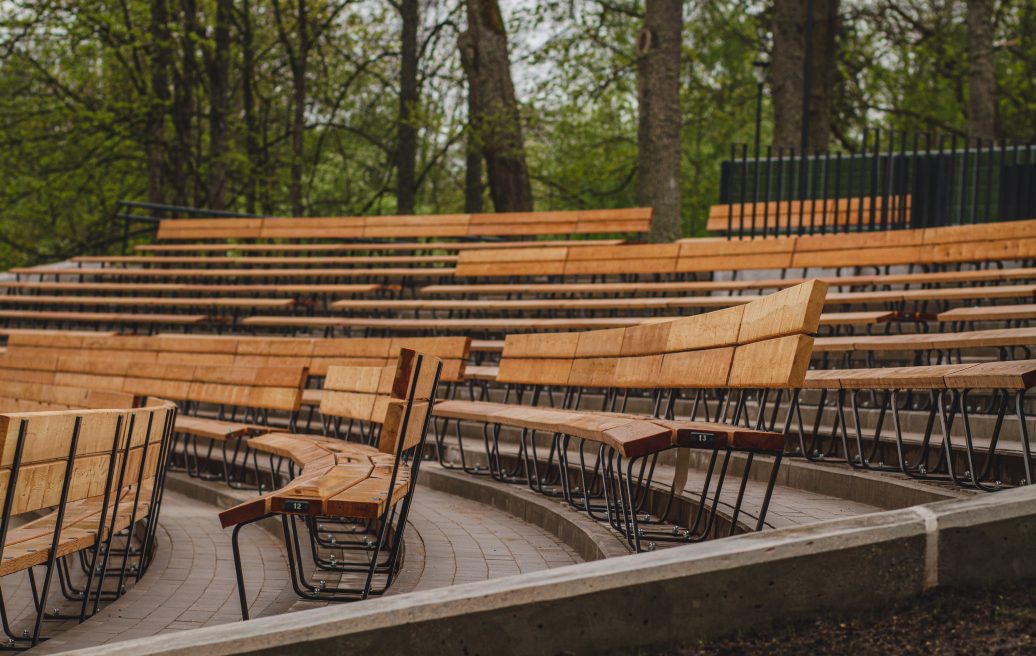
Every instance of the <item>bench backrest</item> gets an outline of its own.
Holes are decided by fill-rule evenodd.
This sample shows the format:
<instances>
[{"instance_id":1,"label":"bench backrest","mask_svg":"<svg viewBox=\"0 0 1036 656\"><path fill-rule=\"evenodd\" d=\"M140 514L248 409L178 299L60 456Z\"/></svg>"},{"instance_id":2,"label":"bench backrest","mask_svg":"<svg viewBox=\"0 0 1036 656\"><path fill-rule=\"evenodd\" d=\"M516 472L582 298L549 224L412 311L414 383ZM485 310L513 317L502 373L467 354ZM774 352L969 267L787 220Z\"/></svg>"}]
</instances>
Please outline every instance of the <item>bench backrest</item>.
<instances>
[{"instance_id":1,"label":"bench backrest","mask_svg":"<svg viewBox=\"0 0 1036 656\"><path fill-rule=\"evenodd\" d=\"M647 389L670 388L753 388L799 386L804 379L828 286L821 281L810 281L740 306L685 318L648 322L633 327L572 333L538 334L511 334L506 337L497 381L523 384Z\"/></svg>"},{"instance_id":2,"label":"bench backrest","mask_svg":"<svg viewBox=\"0 0 1036 656\"><path fill-rule=\"evenodd\" d=\"M177 401L293 412L299 409L307 375L306 367L288 366L250 367L246 366L205 366L186 364L162 364L137 360L130 355L117 360L99 360L93 357L69 356L59 358L55 375L55 384L118 390L140 398L155 397Z\"/></svg>"},{"instance_id":3,"label":"bench backrest","mask_svg":"<svg viewBox=\"0 0 1036 656\"><path fill-rule=\"evenodd\" d=\"M410 349L403 349L396 365L377 367L334 366L329 368L320 405L320 413L325 417L338 417L381 425L379 449L386 453L393 453L401 430L405 402L413 389L414 399L412 413L417 421L423 426L429 403L434 396L442 361L431 355L421 354L422 364L414 384L414 371L418 354ZM412 448L420 438L409 430L404 450Z\"/></svg>"},{"instance_id":4,"label":"bench backrest","mask_svg":"<svg viewBox=\"0 0 1036 656\"><path fill-rule=\"evenodd\" d=\"M324 377L330 365L382 366L394 365L399 349L409 348L441 358L443 362L443 380L447 382L463 381L464 369L470 350L470 339L463 336L399 338L295 338L162 334L155 336L66 336L50 331L21 332L9 338L9 355L27 360L44 362L67 355L85 355L98 359L131 357L136 360L164 364L181 364L243 366L296 366L307 367L311 376ZM40 375L27 372L19 380L40 380Z\"/></svg>"},{"instance_id":5,"label":"bench backrest","mask_svg":"<svg viewBox=\"0 0 1036 656\"><path fill-rule=\"evenodd\" d=\"M470 250L460 253L454 275L460 277L568 276L644 274L667 275L724 270L819 268L921 264L939 265L973 261L1030 259L1036 257L1036 219L968 226L750 239L698 238L680 240L671 244L632 244L578 248L560 247Z\"/></svg>"},{"instance_id":6,"label":"bench backrest","mask_svg":"<svg viewBox=\"0 0 1036 656\"><path fill-rule=\"evenodd\" d=\"M441 373L441 361L436 357L419 353L410 349L402 349L391 385L383 424L379 437L378 448L382 453L391 454L409 451L423 442L432 405Z\"/></svg>"},{"instance_id":7,"label":"bench backrest","mask_svg":"<svg viewBox=\"0 0 1036 656\"><path fill-rule=\"evenodd\" d=\"M161 452L160 444L171 430L172 404L164 404L133 410L89 410L0 414L0 499L10 506L9 516L50 508L64 501L71 502L103 495L113 467L121 469L126 445L130 448L124 481L126 485L135 484L142 467L144 480L153 479L158 471ZM62 499L65 478L72 464L67 495Z\"/></svg>"},{"instance_id":8,"label":"bench backrest","mask_svg":"<svg viewBox=\"0 0 1036 656\"><path fill-rule=\"evenodd\" d=\"M650 229L652 212L650 208L440 215L303 218L237 218L167 219L160 222L157 236L158 240L267 239L375 239L444 238L495 236L632 233L647 233Z\"/></svg>"},{"instance_id":9,"label":"bench backrest","mask_svg":"<svg viewBox=\"0 0 1036 656\"><path fill-rule=\"evenodd\" d=\"M881 223L883 211L888 223L902 223L909 220L911 195L890 196L887 203L884 197L864 197L821 200L799 200L719 204L711 206L706 227L709 232L738 234L750 231L754 223L756 232L761 233L762 229L809 227L813 225L834 228L869 223L873 206L877 224Z\"/></svg>"}]
</instances>

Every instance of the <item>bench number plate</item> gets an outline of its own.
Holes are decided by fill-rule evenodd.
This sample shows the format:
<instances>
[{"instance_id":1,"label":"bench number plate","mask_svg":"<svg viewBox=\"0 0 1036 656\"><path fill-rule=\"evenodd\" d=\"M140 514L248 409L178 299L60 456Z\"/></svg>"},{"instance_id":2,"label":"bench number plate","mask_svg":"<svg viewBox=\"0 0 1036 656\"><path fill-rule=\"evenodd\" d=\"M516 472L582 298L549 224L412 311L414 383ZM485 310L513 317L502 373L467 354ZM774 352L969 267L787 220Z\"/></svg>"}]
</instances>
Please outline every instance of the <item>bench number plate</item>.
<instances>
[{"instance_id":1,"label":"bench number plate","mask_svg":"<svg viewBox=\"0 0 1036 656\"><path fill-rule=\"evenodd\" d=\"M690 436L691 443L705 445L713 443L715 439L715 435L703 432L692 432Z\"/></svg>"},{"instance_id":2,"label":"bench number plate","mask_svg":"<svg viewBox=\"0 0 1036 656\"><path fill-rule=\"evenodd\" d=\"M284 510L287 512L304 513L309 511L310 501L292 500L288 500L284 502Z\"/></svg>"}]
</instances>

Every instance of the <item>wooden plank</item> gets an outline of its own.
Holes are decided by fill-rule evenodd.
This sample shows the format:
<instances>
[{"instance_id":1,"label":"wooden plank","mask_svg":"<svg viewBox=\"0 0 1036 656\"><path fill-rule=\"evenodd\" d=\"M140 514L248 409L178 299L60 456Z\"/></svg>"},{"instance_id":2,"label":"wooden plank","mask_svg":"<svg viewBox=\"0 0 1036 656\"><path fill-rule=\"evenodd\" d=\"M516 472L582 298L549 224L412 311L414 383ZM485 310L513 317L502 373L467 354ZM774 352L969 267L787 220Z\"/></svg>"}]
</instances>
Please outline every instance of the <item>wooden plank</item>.
<instances>
[{"instance_id":1,"label":"wooden plank","mask_svg":"<svg viewBox=\"0 0 1036 656\"><path fill-rule=\"evenodd\" d=\"M965 370L952 372L945 375L945 380L947 387L958 389L993 389L1026 390L1036 385L1036 360L1017 360L1015 361L987 362L977 364Z\"/></svg>"},{"instance_id":2,"label":"wooden plank","mask_svg":"<svg viewBox=\"0 0 1036 656\"><path fill-rule=\"evenodd\" d=\"M795 334L736 346L728 380L728 386L738 388L773 388L802 387L812 351L813 337L801 334Z\"/></svg>"},{"instance_id":3,"label":"wooden plank","mask_svg":"<svg viewBox=\"0 0 1036 656\"><path fill-rule=\"evenodd\" d=\"M549 335L512 333L505 336L503 344L503 357L508 359L513 358L575 358L580 333L553 333Z\"/></svg>"},{"instance_id":4,"label":"wooden plank","mask_svg":"<svg viewBox=\"0 0 1036 656\"><path fill-rule=\"evenodd\" d=\"M744 310L738 336L738 343L743 344L755 341L799 333L816 333L827 293L827 284L817 281L812 281L794 287L761 297L744 306Z\"/></svg>"},{"instance_id":5,"label":"wooden plank","mask_svg":"<svg viewBox=\"0 0 1036 656\"><path fill-rule=\"evenodd\" d=\"M589 331L578 334L577 346L575 356L579 358L619 356L622 352L622 346L625 339L625 329L620 327L602 330Z\"/></svg>"},{"instance_id":6,"label":"wooden plank","mask_svg":"<svg viewBox=\"0 0 1036 656\"><path fill-rule=\"evenodd\" d=\"M971 321L990 321L1029 320L1036 319L1036 304L1017 304L1015 305L997 305L956 308L939 313L936 318L941 322Z\"/></svg>"},{"instance_id":7,"label":"wooden plank","mask_svg":"<svg viewBox=\"0 0 1036 656\"><path fill-rule=\"evenodd\" d=\"M669 353L696 349L720 347L737 344L745 306L738 306L731 308L674 320L671 325L664 350Z\"/></svg>"},{"instance_id":8,"label":"wooden plank","mask_svg":"<svg viewBox=\"0 0 1036 656\"><path fill-rule=\"evenodd\" d=\"M735 348L731 346L665 354L656 381L651 387L688 388L708 388L725 387L728 381Z\"/></svg>"}]
</instances>

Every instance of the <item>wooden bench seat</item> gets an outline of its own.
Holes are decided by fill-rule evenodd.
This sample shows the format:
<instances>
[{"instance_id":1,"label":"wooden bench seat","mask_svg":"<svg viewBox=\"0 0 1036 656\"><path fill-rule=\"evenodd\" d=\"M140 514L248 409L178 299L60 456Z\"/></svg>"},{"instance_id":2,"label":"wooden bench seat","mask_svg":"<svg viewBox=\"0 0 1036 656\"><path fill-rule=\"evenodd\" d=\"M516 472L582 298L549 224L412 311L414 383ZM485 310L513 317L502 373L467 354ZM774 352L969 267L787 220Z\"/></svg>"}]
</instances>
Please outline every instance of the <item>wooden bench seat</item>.
<instances>
[{"instance_id":1,"label":"wooden bench seat","mask_svg":"<svg viewBox=\"0 0 1036 656\"><path fill-rule=\"evenodd\" d=\"M148 256L75 256L71 261L79 263L98 263L104 265L142 264L146 266L161 265L207 265L230 266L275 266L309 265L313 266L344 265L348 266L361 265L443 264L455 264L457 255L388 255L366 256L166 256L150 255Z\"/></svg>"},{"instance_id":2,"label":"wooden bench seat","mask_svg":"<svg viewBox=\"0 0 1036 656\"><path fill-rule=\"evenodd\" d=\"M294 299L216 297L176 297L114 296L90 296L0 295L0 305L30 305L101 306L158 307L195 307L267 309L287 309L294 305Z\"/></svg>"},{"instance_id":3,"label":"wooden bench seat","mask_svg":"<svg viewBox=\"0 0 1036 656\"><path fill-rule=\"evenodd\" d=\"M773 432L751 431L720 423L666 420L611 413L589 412L476 401L451 400L437 403L433 410L434 416L446 419L469 421L527 429L548 433L561 433L606 446L627 458L640 458L674 447L721 449L726 448L780 450L783 446L783 436Z\"/></svg>"},{"instance_id":4,"label":"wooden bench seat","mask_svg":"<svg viewBox=\"0 0 1036 656\"><path fill-rule=\"evenodd\" d=\"M185 314L137 313L86 312L24 310L0 310L0 320L12 320L65 323L99 323L122 324L147 324L164 325L168 324L189 325L201 324L209 320L208 315Z\"/></svg>"},{"instance_id":5,"label":"wooden bench seat","mask_svg":"<svg viewBox=\"0 0 1036 656\"><path fill-rule=\"evenodd\" d=\"M810 370L806 375L804 387L808 388L892 390L897 389L994 389L1027 390L1036 385L1036 360L1012 360L1012 361L859 369Z\"/></svg>"},{"instance_id":6,"label":"wooden bench seat","mask_svg":"<svg viewBox=\"0 0 1036 656\"><path fill-rule=\"evenodd\" d=\"M403 310L475 312L541 310L549 309L569 311L596 310L693 309L717 309L751 302L756 295L702 295L690 296L596 298L569 298L562 305L554 298L532 299L462 299L456 300L402 299L396 300L368 299L347 299L333 302L330 307L336 310L374 310L397 311ZM1036 285L1002 285L987 287L962 287L927 289L829 293L826 301L826 305L868 305L881 304L890 306L910 302L931 302L976 299L999 299L1030 298L1036 295Z\"/></svg>"},{"instance_id":7,"label":"wooden bench seat","mask_svg":"<svg viewBox=\"0 0 1036 656\"><path fill-rule=\"evenodd\" d=\"M142 252L258 252L348 252L352 251L369 252L397 252L439 250L450 252L473 249L509 248L594 245L617 245L625 242L620 239L578 240L490 241L437 241L415 242L388 241L320 243L210 243L188 244L168 243L144 244L135 246L135 250Z\"/></svg>"},{"instance_id":8,"label":"wooden bench seat","mask_svg":"<svg viewBox=\"0 0 1036 656\"><path fill-rule=\"evenodd\" d=\"M437 284L424 286L420 290L421 295L489 296L563 295L585 296L640 293L675 294L694 292L739 291L786 288L805 282L807 278L789 277L740 280L701 281L561 283L539 283L517 282L513 283ZM924 273L886 273L871 275L822 276L815 278L828 284L830 288L895 285L920 285L968 283L1012 282L1036 279L1036 268L1024 268L967 270Z\"/></svg>"},{"instance_id":9,"label":"wooden bench seat","mask_svg":"<svg viewBox=\"0 0 1036 656\"><path fill-rule=\"evenodd\" d=\"M814 345L814 353L830 352L881 351L961 350L968 349L1036 346L1036 328L1021 328L981 330L944 333L929 333L894 335L855 336L818 338Z\"/></svg>"},{"instance_id":10,"label":"wooden bench seat","mask_svg":"<svg viewBox=\"0 0 1036 656\"><path fill-rule=\"evenodd\" d=\"M91 293L108 292L133 294L143 293L212 294L220 293L237 294L255 293L273 296L295 294L322 294L335 295L371 293L388 289L388 286L373 283L367 284L210 284L95 282L34 282L5 280L0 282L0 288L22 292L55 292L74 291Z\"/></svg>"},{"instance_id":11,"label":"wooden bench seat","mask_svg":"<svg viewBox=\"0 0 1036 656\"><path fill-rule=\"evenodd\" d=\"M937 315L938 321L943 322L963 323L968 322L1009 321L1030 321L1036 318L1036 304L1018 304L1016 305L994 305L956 308L942 312Z\"/></svg>"},{"instance_id":12,"label":"wooden bench seat","mask_svg":"<svg viewBox=\"0 0 1036 656\"><path fill-rule=\"evenodd\" d=\"M393 267L373 268L241 268L226 269L113 267L88 268L20 267L11 269L10 273L20 276L32 276L60 278L178 278L187 279L223 278L234 279L261 278L279 279L296 278L336 278L340 279L359 278L412 278L453 276L453 267L424 267L402 268Z\"/></svg>"}]
</instances>

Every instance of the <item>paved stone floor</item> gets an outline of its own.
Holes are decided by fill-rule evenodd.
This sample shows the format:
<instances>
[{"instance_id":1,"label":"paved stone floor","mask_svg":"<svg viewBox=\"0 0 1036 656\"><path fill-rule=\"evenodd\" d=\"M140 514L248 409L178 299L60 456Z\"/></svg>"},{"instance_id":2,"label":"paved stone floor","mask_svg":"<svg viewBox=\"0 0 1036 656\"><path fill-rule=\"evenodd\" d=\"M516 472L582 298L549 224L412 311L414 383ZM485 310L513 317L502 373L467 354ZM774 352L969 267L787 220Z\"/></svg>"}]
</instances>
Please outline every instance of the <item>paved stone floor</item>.
<instances>
[{"instance_id":1,"label":"paved stone floor","mask_svg":"<svg viewBox=\"0 0 1036 656\"><path fill-rule=\"evenodd\" d=\"M229 533L219 528L214 506L168 491L162 508L159 551L149 572L128 593L80 626L72 621L45 621L43 634L56 636L30 652L48 654L122 640L236 621L240 619ZM553 536L506 513L483 504L421 487L415 497L407 543L406 563L390 593L397 594L417 589L428 589L579 563L576 553ZM283 551L277 538L254 526L242 538L242 560L248 576L248 598L253 618L312 607L320 604L300 601L290 588ZM18 586L5 578L4 592L16 631L29 624L28 606L30 595L26 577L18 577Z\"/></svg>"}]
</instances>

